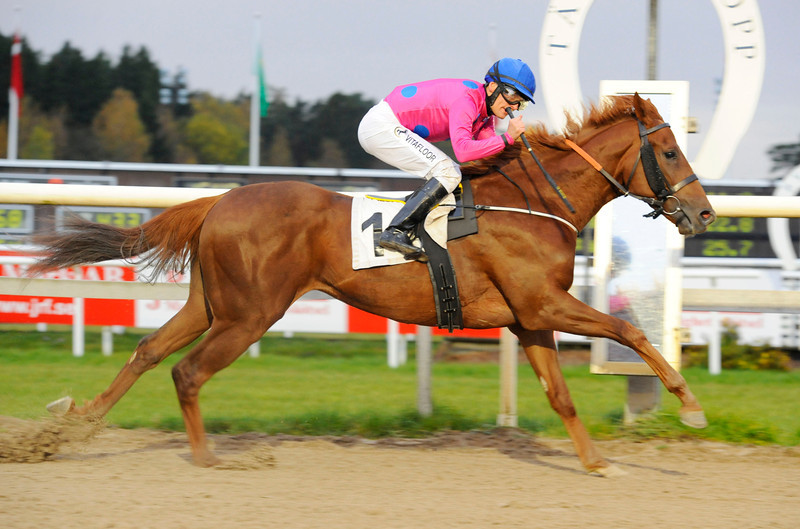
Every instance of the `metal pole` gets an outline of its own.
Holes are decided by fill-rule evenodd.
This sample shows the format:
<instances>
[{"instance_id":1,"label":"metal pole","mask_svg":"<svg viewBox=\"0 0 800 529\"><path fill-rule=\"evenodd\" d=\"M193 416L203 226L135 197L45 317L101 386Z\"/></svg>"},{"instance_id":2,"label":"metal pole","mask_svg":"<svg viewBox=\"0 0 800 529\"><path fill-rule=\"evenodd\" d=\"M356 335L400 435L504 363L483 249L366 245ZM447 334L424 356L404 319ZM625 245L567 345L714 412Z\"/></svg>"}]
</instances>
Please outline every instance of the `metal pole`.
<instances>
[{"instance_id":1,"label":"metal pole","mask_svg":"<svg viewBox=\"0 0 800 529\"><path fill-rule=\"evenodd\" d=\"M7 136L7 160L17 160L18 154L19 110L22 104L22 102L13 87L9 87L8 95L9 103L9 110ZM21 58L22 44L21 46L20 15L21 8L18 6L14 6L14 31L12 49L12 64L15 55L19 55L19 61ZM12 73L11 78L15 78ZM20 41L16 41L19 37Z\"/></svg>"},{"instance_id":2,"label":"metal pole","mask_svg":"<svg viewBox=\"0 0 800 529\"><path fill-rule=\"evenodd\" d=\"M501 330L500 345L500 407L496 425L504 427L518 427L517 402L517 384L518 340L506 327Z\"/></svg>"},{"instance_id":3,"label":"metal pole","mask_svg":"<svg viewBox=\"0 0 800 529\"><path fill-rule=\"evenodd\" d=\"M650 0L649 15L648 51L647 78L649 80L656 80L657 55L657 34L658 4L658 0Z\"/></svg>"},{"instance_id":4,"label":"metal pole","mask_svg":"<svg viewBox=\"0 0 800 529\"><path fill-rule=\"evenodd\" d=\"M661 384L658 377L630 375L627 378L627 399L623 421L627 424L633 423L639 417L658 410L661 402ZM647 74L647 80L656 80L657 59L658 0L650 0L649 11L649 16Z\"/></svg>"},{"instance_id":5,"label":"metal pole","mask_svg":"<svg viewBox=\"0 0 800 529\"><path fill-rule=\"evenodd\" d=\"M417 381L417 406L418 412L421 416L426 417L431 416L433 412L432 393L432 330L429 326L417 326L416 347Z\"/></svg>"},{"instance_id":6,"label":"metal pole","mask_svg":"<svg viewBox=\"0 0 800 529\"><path fill-rule=\"evenodd\" d=\"M253 91L251 99L250 118L249 151L249 166L260 166L260 117L261 113L260 106L260 80L258 71L260 56L260 14L256 13L254 16L253 79Z\"/></svg>"}]
</instances>

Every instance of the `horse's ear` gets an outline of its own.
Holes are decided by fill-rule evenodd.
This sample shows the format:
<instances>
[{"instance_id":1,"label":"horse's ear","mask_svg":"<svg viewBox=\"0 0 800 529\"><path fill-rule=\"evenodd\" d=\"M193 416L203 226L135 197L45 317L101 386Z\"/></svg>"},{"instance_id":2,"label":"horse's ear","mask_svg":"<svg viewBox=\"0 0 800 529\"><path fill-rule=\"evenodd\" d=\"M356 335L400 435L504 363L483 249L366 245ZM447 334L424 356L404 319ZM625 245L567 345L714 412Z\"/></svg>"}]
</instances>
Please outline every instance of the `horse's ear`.
<instances>
[{"instance_id":1,"label":"horse's ear","mask_svg":"<svg viewBox=\"0 0 800 529\"><path fill-rule=\"evenodd\" d=\"M633 98L634 110L636 116L640 121L644 121L646 113L644 101L636 91Z\"/></svg>"}]
</instances>

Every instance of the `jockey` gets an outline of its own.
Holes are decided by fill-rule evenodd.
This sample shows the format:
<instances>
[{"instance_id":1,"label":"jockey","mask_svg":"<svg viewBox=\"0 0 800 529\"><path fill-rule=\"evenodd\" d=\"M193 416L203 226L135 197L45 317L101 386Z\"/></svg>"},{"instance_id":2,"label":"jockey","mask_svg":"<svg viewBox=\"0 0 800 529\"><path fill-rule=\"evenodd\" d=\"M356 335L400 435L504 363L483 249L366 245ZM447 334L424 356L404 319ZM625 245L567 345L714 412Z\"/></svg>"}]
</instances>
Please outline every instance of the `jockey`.
<instances>
[{"instance_id":1,"label":"jockey","mask_svg":"<svg viewBox=\"0 0 800 529\"><path fill-rule=\"evenodd\" d=\"M468 79L440 79L398 86L383 100L369 110L360 123L358 130L359 143L366 151L381 160L404 171L425 178L426 182L409 197L399 212L380 236L379 246L402 253L408 260L428 261L423 251L412 244L416 227L443 198L454 191L461 181L460 165L431 143L449 139L458 162L467 162L498 153L510 145L523 134L525 127L520 114L509 121L507 132L497 136L494 122L508 116L507 108L521 110L529 102L533 102L535 78L530 68L519 59L503 58L490 67L483 85Z\"/></svg>"}]
</instances>

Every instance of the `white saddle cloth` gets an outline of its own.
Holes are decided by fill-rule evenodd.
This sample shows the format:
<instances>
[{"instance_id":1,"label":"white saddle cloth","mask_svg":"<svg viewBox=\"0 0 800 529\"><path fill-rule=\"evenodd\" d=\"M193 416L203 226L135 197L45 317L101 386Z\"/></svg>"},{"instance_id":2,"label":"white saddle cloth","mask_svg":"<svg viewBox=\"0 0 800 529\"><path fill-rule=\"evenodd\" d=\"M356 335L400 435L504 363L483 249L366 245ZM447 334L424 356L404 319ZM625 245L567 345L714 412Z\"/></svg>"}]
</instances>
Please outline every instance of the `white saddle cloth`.
<instances>
[{"instance_id":1,"label":"white saddle cloth","mask_svg":"<svg viewBox=\"0 0 800 529\"><path fill-rule=\"evenodd\" d=\"M347 193L353 197L351 216L351 230L353 265L354 270L374 267L408 263L401 253L381 248L377 245L378 237L399 211L410 192L386 192L373 194L367 193ZM424 225L427 232L441 247L446 248L447 234L447 216L455 207L455 198L451 193L427 215ZM414 240L415 244L419 246L419 240Z\"/></svg>"}]
</instances>

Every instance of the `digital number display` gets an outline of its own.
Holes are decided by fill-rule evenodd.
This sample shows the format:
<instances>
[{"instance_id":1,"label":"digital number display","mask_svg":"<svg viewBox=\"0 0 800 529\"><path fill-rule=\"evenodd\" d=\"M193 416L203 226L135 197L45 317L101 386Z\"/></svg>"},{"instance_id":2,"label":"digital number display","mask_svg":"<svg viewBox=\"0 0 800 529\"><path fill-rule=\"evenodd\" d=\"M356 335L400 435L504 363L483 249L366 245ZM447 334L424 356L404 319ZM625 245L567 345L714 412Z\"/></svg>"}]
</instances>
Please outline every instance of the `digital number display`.
<instances>
[{"instance_id":1,"label":"digital number display","mask_svg":"<svg viewBox=\"0 0 800 529\"><path fill-rule=\"evenodd\" d=\"M129 228L139 226L151 218L152 214L150 210L145 208L124 208L104 207L60 206L56 208L56 223L58 227L63 226L64 218L70 214L74 214L92 222L123 228Z\"/></svg>"},{"instance_id":2,"label":"digital number display","mask_svg":"<svg viewBox=\"0 0 800 529\"><path fill-rule=\"evenodd\" d=\"M33 230L34 208L32 205L24 205L0 204L0 234L30 234Z\"/></svg>"},{"instance_id":3,"label":"digital number display","mask_svg":"<svg viewBox=\"0 0 800 529\"><path fill-rule=\"evenodd\" d=\"M763 258L777 258L769 241L768 223L766 218L733 217L720 217L710 225L706 233L685 239L684 256L689 257ZM708 195L769 196L773 194L774 188L770 186L757 187L731 186L707 186ZM790 231L795 247L800 239L800 219L790 219Z\"/></svg>"},{"instance_id":4,"label":"digital number display","mask_svg":"<svg viewBox=\"0 0 800 529\"><path fill-rule=\"evenodd\" d=\"M231 189L245 185L247 183L245 179L220 178L216 178L213 180L207 180L194 177L179 177L175 179L175 185L179 187L200 188L208 188Z\"/></svg>"}]
</instances>

